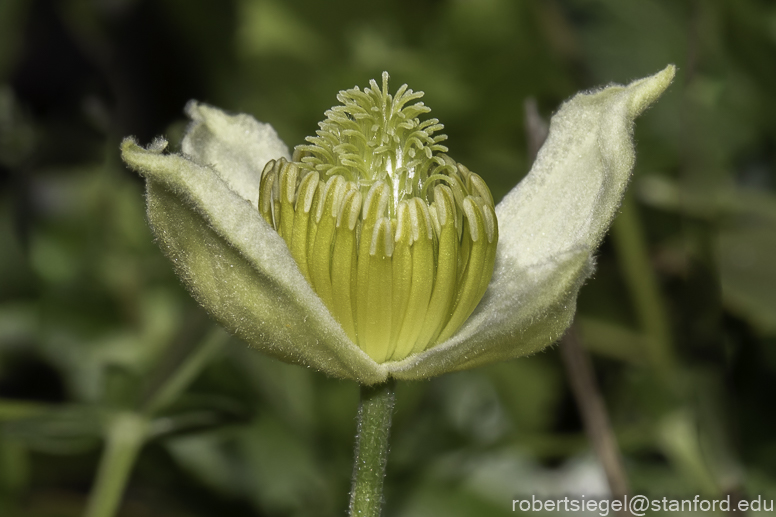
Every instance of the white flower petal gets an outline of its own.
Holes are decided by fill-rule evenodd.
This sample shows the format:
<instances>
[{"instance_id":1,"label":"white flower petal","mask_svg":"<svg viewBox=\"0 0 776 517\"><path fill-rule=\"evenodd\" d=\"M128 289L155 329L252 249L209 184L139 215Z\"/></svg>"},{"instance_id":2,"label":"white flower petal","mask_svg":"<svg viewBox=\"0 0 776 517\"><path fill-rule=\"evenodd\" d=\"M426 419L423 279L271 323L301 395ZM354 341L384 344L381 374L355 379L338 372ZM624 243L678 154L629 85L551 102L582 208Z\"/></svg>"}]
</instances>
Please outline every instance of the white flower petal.
<instances>
[{"instance_id":1,"label":"white flower petal","mask_svg":"<svg viewBox=\"0 0 776 517\"><path fill-rule=\"evenodd\" d=\"M225 327L254 347L281 360L314 368L336 377L349 378L370 385L387 379L386 371L350 341L299 271L282 238L262 219L256 206L231 189L215 170L175 154L161 155L163 146L157 144L148 150L140 147L131 138L122 142L122 158L147 179L148 218L161 246L196 299Z\"/></svg>"},{"instance_id":2,"label":"white flower petal","mask_svg":"<svg viewBox=\"0 0 776 517\"><path fill-rule=\"evenodd\" d=\"M252 117L245 114L231 115L208 105L190 101L185 108L192 121L181 145L183 154L199 164L211 166L227 184L232 189L254 206L258 204L260 174L265 164L271 159L290 158L288 147L280 140L272 126L257 121Z\"/></svg>"},{"instance_id":3,"label":"white flower petal","mask_svg":"<svg viewBox=\"0 0 776 517\"><path fill-rule=\"evenodd\" d=\"M579 94L565 103L551 121L549 136L528 176L504 198L497 208L500 234L506 243L498 252L523 267L581 246L596 248L609 227L619 205L635 161L635 153L632 138L633 121L670 83L676 70L671 65L658 74L635 82L626 87L612 86L596 92Z\"/></svg>"},{"instance_id":4,"label":"white flower petal","mask_svg":"<svg viewBox=\"0 0 776 517\"><path fill-rule=\"evenodd\" d=\"M608 228L619 206L634 164L633 120L668 87L676 71L672 64L656 75L636 81L627 86L611 86L595 92L579 94L564 104L552 119L549 136L528 176L496 206L500 235L494 274L486 294L473 315L451 339L425 352L387 366L394 377L409 379L423 378L494 361L514 358L535 352L557 339L572 321L578 289L592 271L592 256Z\"/></svg>"}]
</instances>

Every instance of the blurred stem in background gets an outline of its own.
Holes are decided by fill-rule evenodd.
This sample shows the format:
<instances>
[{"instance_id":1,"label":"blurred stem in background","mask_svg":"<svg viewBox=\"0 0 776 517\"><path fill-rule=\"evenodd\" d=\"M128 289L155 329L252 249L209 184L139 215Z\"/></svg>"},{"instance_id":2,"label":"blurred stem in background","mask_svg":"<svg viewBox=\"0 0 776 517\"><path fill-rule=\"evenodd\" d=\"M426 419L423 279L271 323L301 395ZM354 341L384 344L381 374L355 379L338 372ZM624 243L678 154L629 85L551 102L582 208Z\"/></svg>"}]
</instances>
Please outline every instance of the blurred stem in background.
<instances>
[{"instance_id":1,"label":"blurred stem in background","mask_svg":"<svg viewBox=\"0 0 776 517\"><path fill-rule=\"evenodd\" d=\"M124 411L114 414L106 427L105 446L98 469L97 476L88 500L85 517L113 517L117 512L133 467L140 451L153 429L153 420L155 416L175 402L191 383L229 339L229 334L220 327L214 327L161 386L149 399L142 411Z\"/></svg>"},{"instance_id":2,"label":"blurred stem in background","mask_svg":"<svg viewBox=\"0 0 776 517\"><path fill-rule=\"evenodd\" d=\"M89 499L85 515L87 517L109 517L115 515L120 503L121 498L138 454L146 438L149 424L149 420L142 415L131 412L123 412L115 415L111 420L107 427L105 448L98 468L97 477Z\"/></svg>"},{"instance_id":3,"label":"blurred stem in background","mask_svg":"<svg viewBox=\"0 0 776 517\"><path fill-rule=\"evenodd\" d=\"M217 353L226 343L231 336L218 325L204 337L193 352L189 354L176 370L172 374L147 401L142 412L149 417L156 415L175 402Z\"/></svg>"},{"instance_id":4,"label":"blurred stem in background","mask_svg":"<svg viewBox=\"0 0 776 517\"><path fill-rule=\"evenodd\" d=\"M629 481L623 463L619 447L609 417L603 397L597 385L590 356L581 345L576 325L574 323L561 340L560 350L570 384L585 428L594 450L605 471L612 497L620 500L630 492Z\"/></svg>"},{"instance_id":5,"label":"blurred stem in background","mask_svg":"<svg viewBox=\"0 0 776 517\"><path fill-rule=\"evenodd\" d=\"M632 194L626 194L619 214L613 223L612 230L613 243L617 253L618 264L626 282L641 330L646 335L649 348L647 354L652 367L664 378L673 380L676 367L674 355L669 321L660 292L657 278L650 263L648 249L635 201Z\"/></svg>"}]
</instances>

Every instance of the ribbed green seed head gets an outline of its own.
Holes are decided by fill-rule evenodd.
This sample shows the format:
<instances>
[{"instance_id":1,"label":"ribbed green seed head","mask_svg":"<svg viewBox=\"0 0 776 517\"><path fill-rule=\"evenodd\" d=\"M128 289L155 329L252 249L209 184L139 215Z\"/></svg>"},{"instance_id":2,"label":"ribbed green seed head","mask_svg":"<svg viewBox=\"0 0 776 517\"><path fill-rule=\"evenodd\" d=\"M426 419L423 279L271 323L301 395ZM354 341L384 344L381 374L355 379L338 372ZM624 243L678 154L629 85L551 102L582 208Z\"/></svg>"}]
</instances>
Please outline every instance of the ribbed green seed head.
<instances>
[{"instance_id":1,"label":"ribbed green seed head","mask_svg":"<svg viewBox=\"0 0 776 517\"><path fill-rule=\"evenodd\" d=\"M388 94L388 74L383 72L381 89L373 79L369 88L341 91L337 98L343 104L330 109L315 136L306 138L309 144L297 146L291 163L283 159L269 162L261 175L259 209L263 217L285 239L299 268L353 342L357 344L377 362L397 361L448 339L471 314L482 297L492 276L498 232L492 195L481 177L446 156L445 136L433 134L444 127L435 118L421 122L418 116L431 111L419 100L424 94L402 86L394 95Z\"/></svg>"}]
</instances>

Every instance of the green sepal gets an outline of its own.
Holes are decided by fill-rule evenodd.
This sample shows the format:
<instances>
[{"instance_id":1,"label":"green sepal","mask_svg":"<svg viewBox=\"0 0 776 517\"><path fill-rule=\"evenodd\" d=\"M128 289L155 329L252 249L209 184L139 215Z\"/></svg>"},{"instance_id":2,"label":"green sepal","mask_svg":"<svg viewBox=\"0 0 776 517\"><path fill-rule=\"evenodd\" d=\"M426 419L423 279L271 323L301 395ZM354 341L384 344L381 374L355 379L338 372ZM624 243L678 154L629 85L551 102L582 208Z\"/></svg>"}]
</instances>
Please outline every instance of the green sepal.
<instances>
[{"instance_id":1,"label":"green sepal","mask_svg":"<svg viewBox=\"0 0 776 517\"><path fill-rule=\"evenodd\" d=\"M158 143L145 150L129 137L121 145L123 160L146 178L148 217L159 244L194 297L218 321L231 332L257 349L281 360L314 368L335 377L354 379L366 385L382 382L388 377L385 367L376 363L348 338L299 271L284 241L261 216L254 203L241 197L211 168L174 154L161 154L165 143Z\"/></svg>"}]
</instances>

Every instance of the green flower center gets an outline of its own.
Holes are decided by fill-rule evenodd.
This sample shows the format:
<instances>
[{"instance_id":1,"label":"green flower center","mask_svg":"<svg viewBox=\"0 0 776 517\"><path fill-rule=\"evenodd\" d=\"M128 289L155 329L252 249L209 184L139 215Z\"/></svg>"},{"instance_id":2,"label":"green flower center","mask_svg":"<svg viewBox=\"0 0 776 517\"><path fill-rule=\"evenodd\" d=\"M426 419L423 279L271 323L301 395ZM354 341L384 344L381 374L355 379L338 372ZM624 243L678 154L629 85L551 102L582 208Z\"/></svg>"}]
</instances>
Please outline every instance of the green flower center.
<instances>
[{"instance_id":1,"label":"green flower center","mask_svg":"<svg viewBox=\"0 0 776 517\"><path fill-rule=\"evenodd\" d=\"M381 90L373 79L370 88L341 91L337 98L343 104L327 111L316 136L307 138L309 144L296 147L292 163L282 159L269 162L262 173L258 208L264 218L285 239L299 268L353 342L378 362L397 361L448 339L471 314L482 297L492 276L498 232L492 196L484 180L444 154L448 149L440 144L447 136L432 134L443 127L435 118L421 122L417 116L431 111L417 99L424 95L402 86L394 96L387 92L388 73L383 73Z\"/></svg>"}]
</instances>

